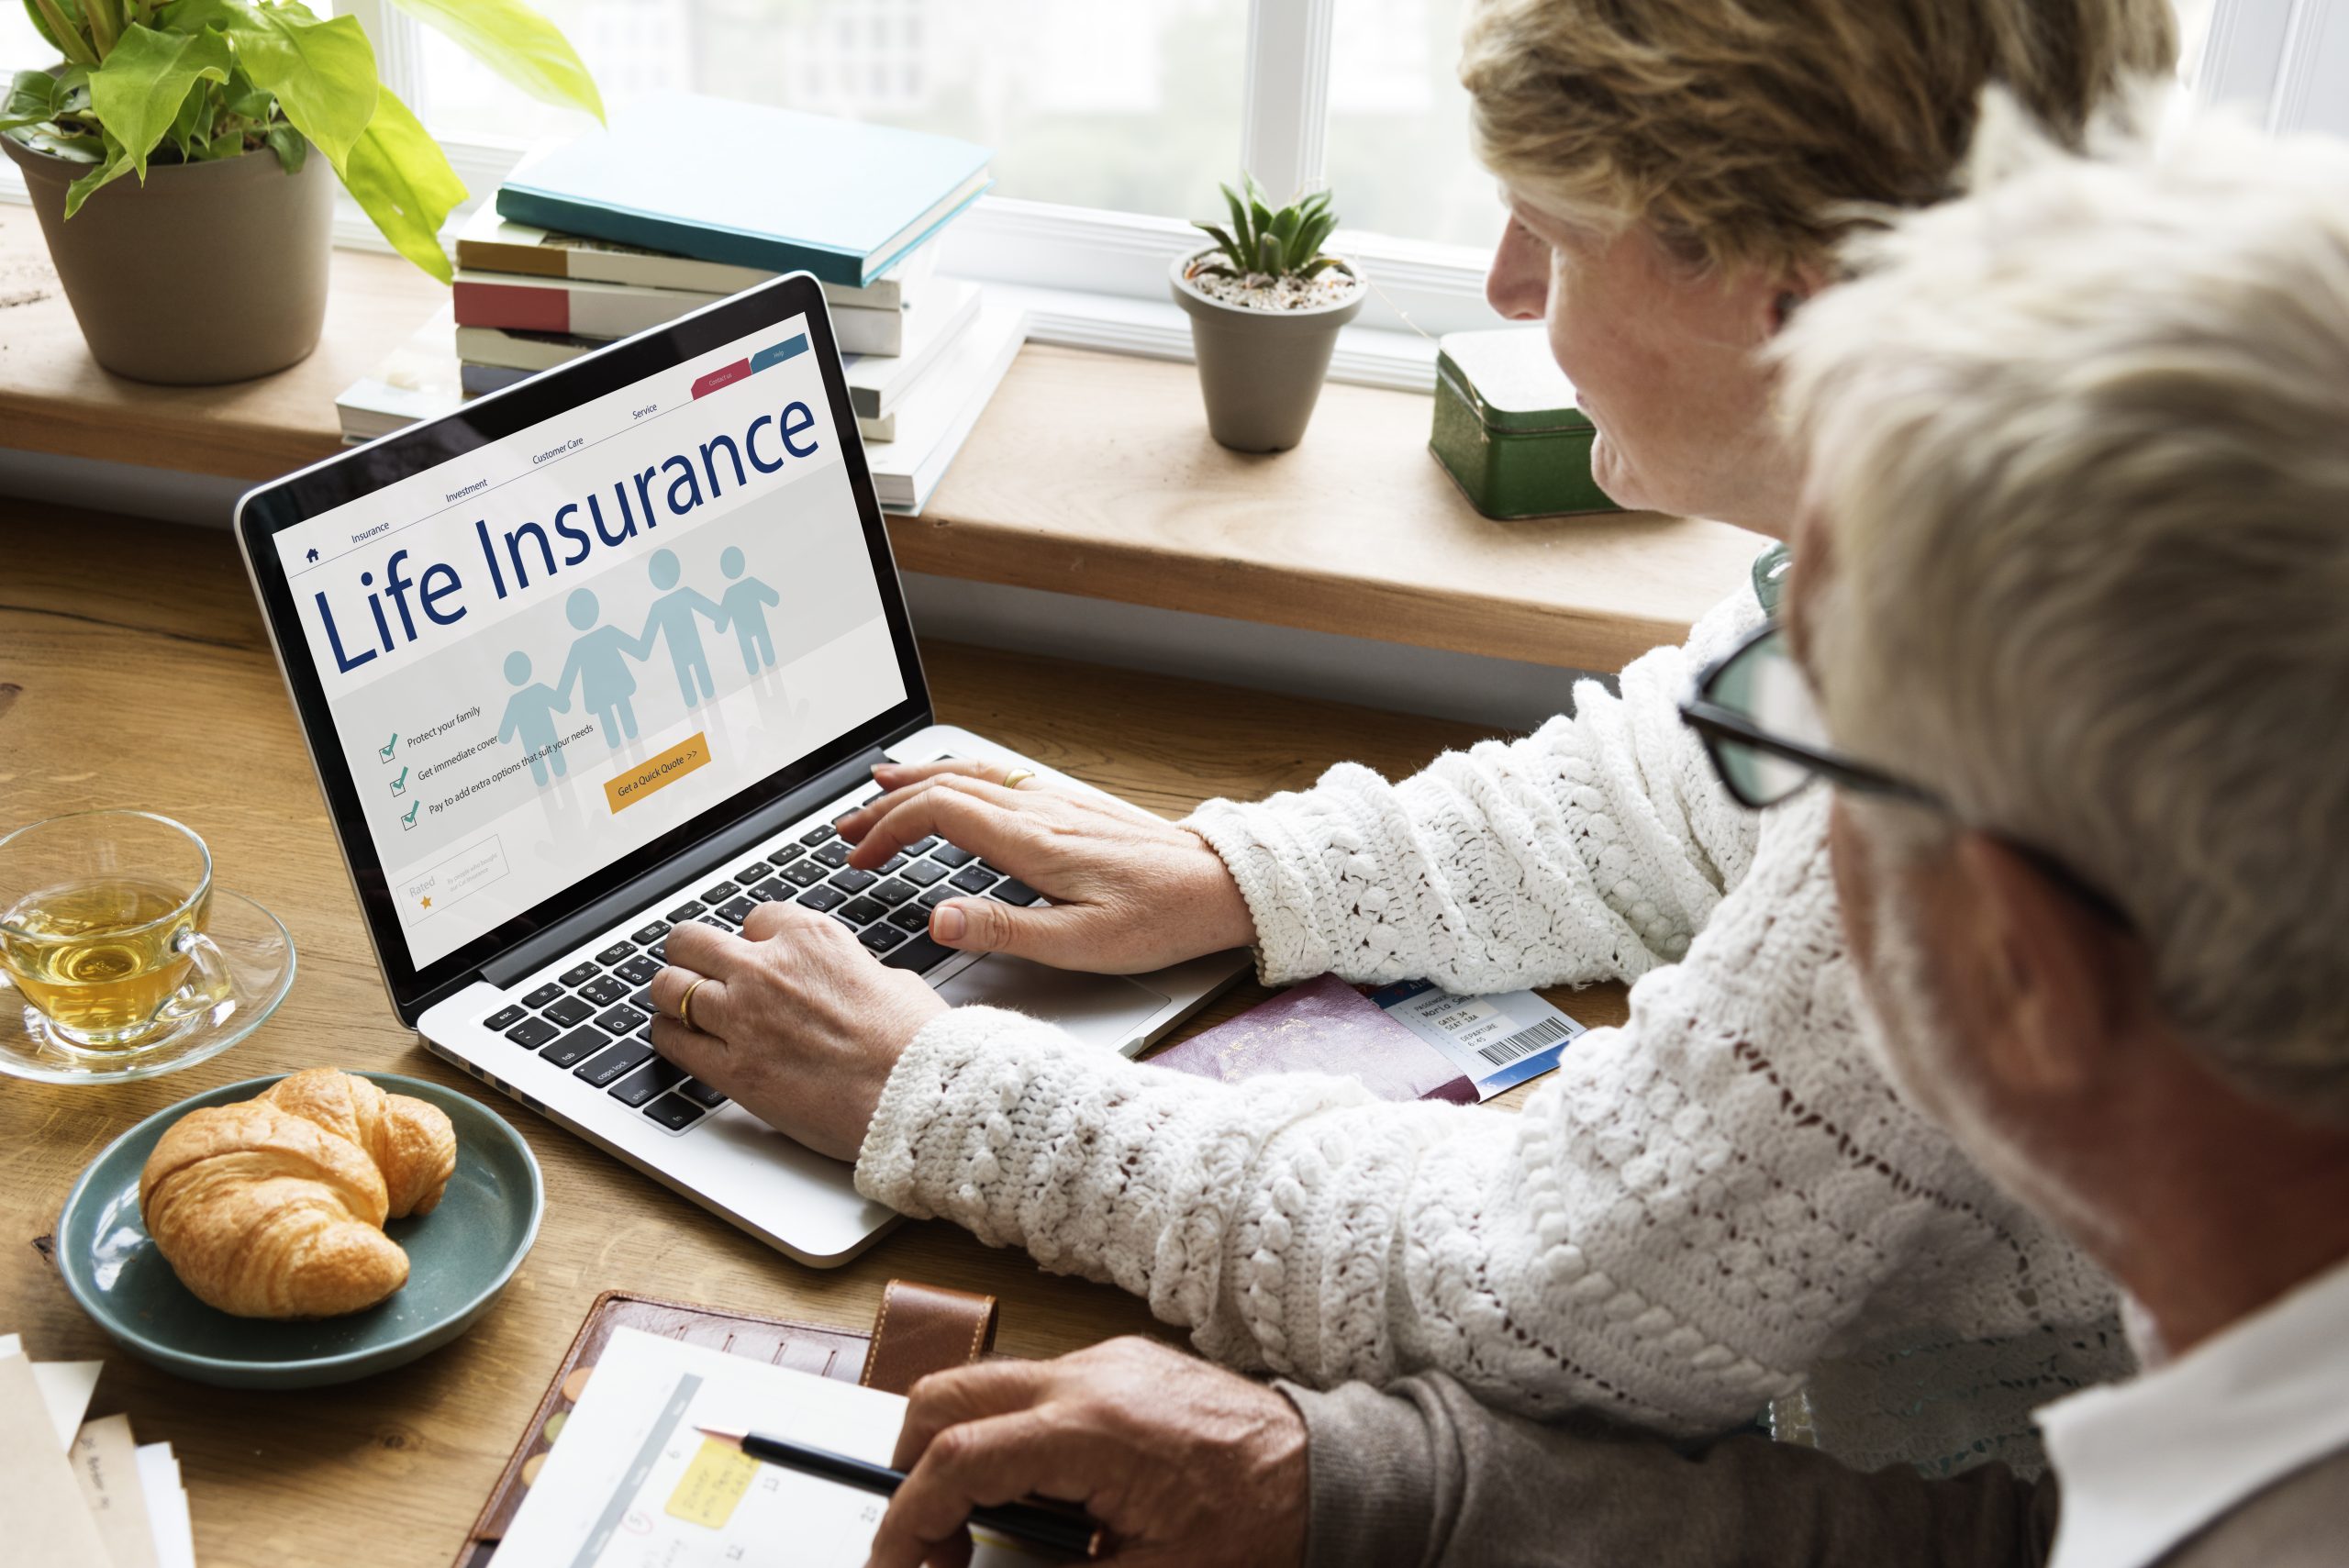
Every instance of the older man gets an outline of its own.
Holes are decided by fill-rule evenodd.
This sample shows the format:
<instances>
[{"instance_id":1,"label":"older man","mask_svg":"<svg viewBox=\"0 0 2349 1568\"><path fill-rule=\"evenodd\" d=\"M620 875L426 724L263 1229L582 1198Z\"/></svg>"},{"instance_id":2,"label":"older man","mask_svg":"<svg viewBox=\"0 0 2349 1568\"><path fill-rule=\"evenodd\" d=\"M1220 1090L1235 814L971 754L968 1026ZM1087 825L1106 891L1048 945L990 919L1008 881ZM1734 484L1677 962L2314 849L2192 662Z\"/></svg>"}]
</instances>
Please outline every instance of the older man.
<instances>
[{"instance_id":1,"label":"older man","mask_svg":"<svg viewBox=\"0 0 2349 1568\"><path fill-rule=\"evenodd\" d=\"M1764 807L1823 777L1836 788L1835 877L1897 1084L2012 1191L2089 1251L2127 1289L2144 1374L2052 1406L2042 1418L2057 1479L2030 1485L1994 1465L1946 1481L1851 1472L1813 1452L1742 1437L1691 1449L1488 1412L1441 1373L1324 1393L1264 1387L1132 1340L1050 1363L992 1365L930 1379L916 1391L899 1455L915 1472L882 1525L876 1563L958 1557L966 1507L1033 1492L1082 1501L1109 1529L1119 1562L2032 1563L2076 1568L2341 1563L2349 1554L2349 748L2341 716L2349 684L2349 148L2280 144L2218 125L2097 164L2043 152L2009 128L1982 162L2027 165L1977 195L1911 220L1878 246L1873 276L1814 302L1791 335L1787 385L1814 443L1791 636L1765 628L1708 674L1688 707L1728 784Z\"/></svg>"}]
</instances>

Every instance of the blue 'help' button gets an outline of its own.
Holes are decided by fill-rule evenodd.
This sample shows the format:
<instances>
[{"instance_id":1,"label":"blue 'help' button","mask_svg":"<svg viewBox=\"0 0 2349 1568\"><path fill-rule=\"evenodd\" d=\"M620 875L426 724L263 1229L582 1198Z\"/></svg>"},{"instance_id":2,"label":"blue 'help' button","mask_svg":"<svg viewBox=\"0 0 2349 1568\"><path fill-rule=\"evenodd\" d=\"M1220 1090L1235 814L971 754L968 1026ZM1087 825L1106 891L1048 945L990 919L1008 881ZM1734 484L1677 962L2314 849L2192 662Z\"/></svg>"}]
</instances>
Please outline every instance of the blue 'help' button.
<instances>
[{"instance_id":1,"label":"blue 'help' button","mask_svg":"<svg viewBox=\"0 0 2349 1568\"><path fill-rule=\"evenodd\" d=\"M760 350L752 356L750 366L753 373L794 358L807 349L808 341L805 334L799 334Z\"/></svg>"}]
</instances>

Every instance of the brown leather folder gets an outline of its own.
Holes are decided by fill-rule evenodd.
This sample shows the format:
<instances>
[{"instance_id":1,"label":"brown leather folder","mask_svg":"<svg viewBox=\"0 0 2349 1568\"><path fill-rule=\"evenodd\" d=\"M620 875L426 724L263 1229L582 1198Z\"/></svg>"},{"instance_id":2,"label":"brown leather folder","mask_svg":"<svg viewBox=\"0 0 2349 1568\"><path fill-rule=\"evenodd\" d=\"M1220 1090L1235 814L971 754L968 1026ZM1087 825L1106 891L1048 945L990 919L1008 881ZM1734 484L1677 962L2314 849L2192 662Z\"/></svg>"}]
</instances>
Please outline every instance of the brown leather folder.
<instances>
[{"instance_id":1,"label":"brown leather folder","mask_svg":"<svg viewBox=\"0 0 2349 1568\"><path fill-rule=\"evenodd\" d=\"M870 1334L679 1304L614 1291L599 1296L567 1351L451 1567L486 1568L552 1442L547 1429L550 1418L569 1411L615 1329L632 1329L902 1395L924 1374L982 1359L992 1348L997 1315L995 1297L892 1279L886 1286Z\"/></svg>"}]
</instances>

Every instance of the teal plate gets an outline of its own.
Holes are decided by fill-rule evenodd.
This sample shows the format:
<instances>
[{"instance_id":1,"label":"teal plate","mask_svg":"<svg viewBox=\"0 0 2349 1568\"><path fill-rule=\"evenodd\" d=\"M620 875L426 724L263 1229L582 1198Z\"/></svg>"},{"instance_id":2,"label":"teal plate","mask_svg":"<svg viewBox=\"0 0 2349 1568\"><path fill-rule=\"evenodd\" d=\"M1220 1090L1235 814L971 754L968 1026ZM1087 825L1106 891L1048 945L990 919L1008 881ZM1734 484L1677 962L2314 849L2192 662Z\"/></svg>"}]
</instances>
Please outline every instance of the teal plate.
<instances>
[{"instance_id":1,"label":"teal plate","mask_svg":"<svg viewBox=\"0 0 2349 1568\"><path fill-rule=\"evenodd\" d=\"M117 1341L141 1358L195 1381L231 1387L300 1388L351 1381L410 1362L464 1333L504 1288L534 1242L543 1208L543 1184L537 1162L521 1138L505 1121L464 1095L416 1078L372 1073L363 1074L384 1088L428 1101L450 1115L459 1142L456 1167L440 1202L428 1217L391 1221L385 1232L410 1254L408 1282L384 1302L360 1313L319 1320L248 1319L223 1313L199 1301L179 1280L146 1230L137 1206L140 1171L165 1130L191 1109L253 1098L284 1075L255 1078L195 1095L150 1117L116 1140L86 1169L67 1199L56 1229L56 1261L73 1297Z\"/></svg>"}]
</instances>

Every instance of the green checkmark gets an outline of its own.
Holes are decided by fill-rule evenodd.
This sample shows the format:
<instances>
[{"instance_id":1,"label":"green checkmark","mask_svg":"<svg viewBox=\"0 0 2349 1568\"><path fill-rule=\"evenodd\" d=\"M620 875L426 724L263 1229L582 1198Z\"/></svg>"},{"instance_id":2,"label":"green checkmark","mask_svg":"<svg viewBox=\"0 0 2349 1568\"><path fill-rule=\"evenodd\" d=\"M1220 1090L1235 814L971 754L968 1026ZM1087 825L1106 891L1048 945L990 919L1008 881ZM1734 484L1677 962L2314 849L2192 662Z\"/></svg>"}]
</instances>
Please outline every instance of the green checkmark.
<instances>
[{"instance_id":1,"label":"green checkmark","mask_svg":"<svg viewBox=\"0 0 2349 1568\"><path fill-rule=\"evenodd\" d=\"M404 766L401 774L396 776L390 784L391 790L396 795L404 792L404 787L410 770L407 766Z\"/></svg>"},{"instance_id":2,"label":"green checkmark","mask_svg":"<svg viewBox=\"0 0 2349 1568\"><path fill-rule=\"evenodd\" d=\"M411 805L408 810L403 814L401 819L406 827L413 827L421 805L420 800Z\"/></svg>"},{"instance_id":3,"label":"green checkmark","mask_svg":"<svg viewBox=\"0 0 2349 1568\"><path fill-rule=\"evenodd\" d=\"M384 746L379 749L379 759L387 763L392 760L398 741L398 735L396 730Z\"/></svg>"}]
</instances>

